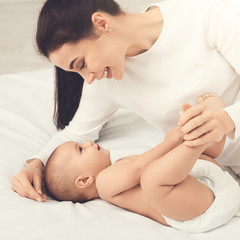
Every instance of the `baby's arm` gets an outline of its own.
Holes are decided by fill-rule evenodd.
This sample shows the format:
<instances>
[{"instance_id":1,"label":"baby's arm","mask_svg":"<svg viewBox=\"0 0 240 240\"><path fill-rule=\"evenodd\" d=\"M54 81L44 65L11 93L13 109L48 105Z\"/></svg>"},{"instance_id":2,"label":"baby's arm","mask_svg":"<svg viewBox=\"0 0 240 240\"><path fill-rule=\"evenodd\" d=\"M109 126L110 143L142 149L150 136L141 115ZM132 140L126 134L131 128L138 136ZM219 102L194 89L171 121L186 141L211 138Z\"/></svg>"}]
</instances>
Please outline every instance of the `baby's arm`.
<instances>
[{"instance_id":1,"label":"baby's arm","mask_svg":"<svg viewBox=\"0 0 240 240\"><path fill-rule=\"evenodd\" d=\"M179 128L175 128L168 133L162 143L138 156L133 160L127 157L117 162L101 172L98 176L96 182L97 189L100 196L103 200L109 201L121 193L134 187L140 183L141 176L145 168L152 162L157 159L161 157L180 144L182 141L183 136L179 130Z\"/></svg>"}]
</instances>

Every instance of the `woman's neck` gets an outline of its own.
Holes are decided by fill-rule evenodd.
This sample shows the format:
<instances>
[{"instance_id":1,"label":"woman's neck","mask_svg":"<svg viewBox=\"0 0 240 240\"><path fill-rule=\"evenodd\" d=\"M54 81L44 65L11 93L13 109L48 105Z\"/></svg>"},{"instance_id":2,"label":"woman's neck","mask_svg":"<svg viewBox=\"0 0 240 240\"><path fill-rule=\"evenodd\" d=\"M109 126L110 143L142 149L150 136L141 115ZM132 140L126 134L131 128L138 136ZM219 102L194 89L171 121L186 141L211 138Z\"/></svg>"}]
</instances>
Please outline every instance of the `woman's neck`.
<instances>
[{"instance_id":1,"label":"woman's neck","mask_svg":"<svg viewBox=\"0 0 240 240\"><path fill-rule=\"evenodd\" d=\"M154 7L143 13L135 14L129 14L121 15L121 20L115 22L117 29L125 42L126 48L126 56L130 57L131 56L135 56L144 52L151 48L156 41L159 37L161 33L163 24L163 19L161 11L158 7Z\"/></svg>"}]
</instances>

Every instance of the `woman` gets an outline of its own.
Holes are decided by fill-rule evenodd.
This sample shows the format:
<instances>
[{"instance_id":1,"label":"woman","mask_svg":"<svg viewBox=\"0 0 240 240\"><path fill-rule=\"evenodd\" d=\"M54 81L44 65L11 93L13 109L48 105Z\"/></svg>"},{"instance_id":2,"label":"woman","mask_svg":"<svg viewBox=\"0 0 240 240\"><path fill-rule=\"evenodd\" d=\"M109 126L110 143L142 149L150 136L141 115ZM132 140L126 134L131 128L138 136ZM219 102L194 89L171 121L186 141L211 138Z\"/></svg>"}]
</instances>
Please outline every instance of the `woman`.
<instances>
[{"instance_id":1,"label":"woman","mask_svg":"<svg viewBox=\"0 0 240 240\"><path fill-rule=\"evenodd\" d=\"M84 143L87 139L96 140L102 127L120 107L128 108L136 113L153 125L166 131L170 129L178 120L189 146L196 146L210 142L220 142L225 134L230 134L237 139L240 134L240 103L235 101L239 90L240 66L240 27L239 18L226 6L217 0L167 0L150 6L145 12L137 14L124 13L113 0L49 0L44 4L39 17L37 35L37 42L39 51L53 62L57 69L56 108L56 123L57 127L64 130L55 135L45 147L29 162L28 166L14 177L12 181L12 188L22 196L27 197L40 201L45 201L45 196L41 193L42 170L43 165L51 153L57 146L66 141L77 140ZM212 114L201 104L191 108L179 117L176 113L180 108L180 103L186 101L194 104L195 97L207 91L215 92L221 97L228 107ZM240 164L232 159L224 165L235 166ZM88 83L82 86L82 78ZM240 172L237 168L236 173Z\"/></svg>"}]
</instances>

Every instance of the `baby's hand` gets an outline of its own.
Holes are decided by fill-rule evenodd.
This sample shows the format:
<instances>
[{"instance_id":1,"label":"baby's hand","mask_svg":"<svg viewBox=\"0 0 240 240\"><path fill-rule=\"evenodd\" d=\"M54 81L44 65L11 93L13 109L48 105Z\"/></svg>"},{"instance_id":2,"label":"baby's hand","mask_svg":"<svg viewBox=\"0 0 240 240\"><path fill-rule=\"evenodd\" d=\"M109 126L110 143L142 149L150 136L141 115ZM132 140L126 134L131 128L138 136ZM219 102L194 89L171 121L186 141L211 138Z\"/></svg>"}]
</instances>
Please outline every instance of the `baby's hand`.
<instances>
[{"instance_id":1,"label":"baby's hand","mask_svg":"<svg viewBox=\"0 0 240 240\"><path fill-rule=\"evenodd\" d=\"M178 145L182 143L183 142L183 138L184 136L183 132L182 132L180 127L176 127L167 132L166 137L165 135L165 140L169 141L174 142Z\"/></svg>"}]
</instances>

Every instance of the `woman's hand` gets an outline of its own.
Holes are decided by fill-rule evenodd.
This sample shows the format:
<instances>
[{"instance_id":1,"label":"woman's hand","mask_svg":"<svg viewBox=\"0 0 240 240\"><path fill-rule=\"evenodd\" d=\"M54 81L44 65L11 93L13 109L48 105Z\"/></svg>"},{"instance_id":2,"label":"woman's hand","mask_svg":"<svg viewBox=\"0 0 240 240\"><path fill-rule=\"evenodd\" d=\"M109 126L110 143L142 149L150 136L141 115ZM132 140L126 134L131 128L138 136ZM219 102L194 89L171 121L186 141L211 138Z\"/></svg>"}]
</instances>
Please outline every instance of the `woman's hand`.
<instances>
[{"instance_id":1,"label":"woman's hand","mask_svg":"<svg viewBox=\"0 0 240 240\"><path fill-rule=\"evenodd\" d=\"M223 110L216 112L212 112L203 104L199 104L192 107L189 104L187 108L185 102L185 107L183 104L183 110L179 119L179 125L184 135L185 144L189 146L197 146L212 142L220 142L226 134L231 133L234 129L234 124L229 115Z\"/></svg>"},{"instance_id":2,"label":"woman's hand","mask_svg":"<svg viewBox=\"0 0 240 240\"><path fill-rule=\"evenodd\" d=\"M42 194L41 187L42 179L42 175L43 165L40 159L35 159L30 163L12 179L12 189L20 195L20 196L32 199L37 201L42 202L46 201L46 195Z\"/></svg>"}]
</instances>

